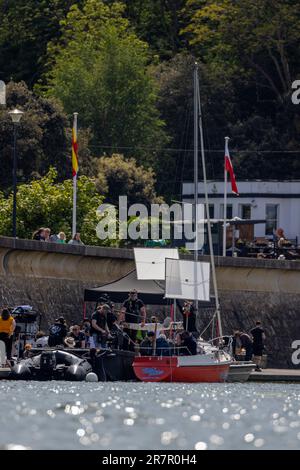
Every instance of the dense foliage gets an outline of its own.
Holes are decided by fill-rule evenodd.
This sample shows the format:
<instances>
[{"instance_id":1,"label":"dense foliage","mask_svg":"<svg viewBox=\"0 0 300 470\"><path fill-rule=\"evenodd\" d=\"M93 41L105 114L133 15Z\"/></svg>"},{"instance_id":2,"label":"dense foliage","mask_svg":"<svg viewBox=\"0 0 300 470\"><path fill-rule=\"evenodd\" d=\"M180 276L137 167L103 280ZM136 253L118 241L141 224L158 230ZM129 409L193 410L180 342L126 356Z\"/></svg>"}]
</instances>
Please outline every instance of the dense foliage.
<instances>
[{"instance_id":1,"label":"dense foliage","mask_svg":"<svg viewBox=\"0 0 300 470\"><path fill-rule=\"evenodd\" d=\"M135 159L125 159L123 155L114 154L109 157L100 157L98 164L98 172L96 182L99 192L105 196L108 203L118 205L119 201L119 196L127 196L128 205L134 204L137 201L148 206L152 203L162 203L162 198L157 197L155 190L155 175L151 168L147 169L142 166L137 166Z\"/></svg>"},{"instance_id":2,"label":"dense foliage","mask_svg":"<svg viewBox=\"0 0 300 470\"><path fill-rule=\"evenodd\" d=\"M299 77L300 53L300 3L296 0L241 0L237 2L233 0L187 0L186 10L189 20L184 32L189 39L191 47L215 77L220 77L233 91L232 99L223 101L224 106L233 105L232 113L227 122L228 133L232 138L234 147L237 151L237 174L242 178L299 178L300 172L299 134L300 122L299 108L291 103L292 82Z\"/></svg>"},{"instance_id":3,"label":"dense foliage","mask_svg":"<svg viewBox=\"0 0 300 470\"><path fill-rule=\"evenodd\" d=\"M48 173L41 179L34 179L31 183L19 185L17 197L17 233L20 238L31 238L34 231L40 227L49 227L53 233L65 232L68 240L71 238L72 204L72 194L73 184L71 179L67 179L61 183L57 181L57 171L51 168ZM77 209L78 229L82 234L82 240L88 244L101 244L95 235L95 230L98 220L96 212L103 199L97 192L95 181L82 175L78 180ZM10 236L12 231L12 195L6 199L0 192L0 234Z\"/></svg>"},{"instance_id":4,"label":"dense foliage","mask_svg":"<svg viewBox=\"0 0 300 470\"><path fill-rule=\"evenodd\" d=\"M68 15L62 27L62 34L59 42L49 45L50 60L53 64L48 80L47 94L59 98L68 114L73 112L75 106L80 115L81 125L90 127L99 149L103 148L111 152L123 149L126 154L132 152L137 159L152 163L156 156L145 149L154 142L161 148L166 140L156 106L157 95L154 81L147 69L148 58L147 45L137 38L130 27L128 20L123 17L124 7L117 3L110 7L97 0L87 0L83 8L74 6Z\"/></svg>"},{"instance_id":5,"label":"dense foliage","mask_svg":"<svg viewBox=\"0 0 300 470\"><path fill-rule=\"evenodd\" d=\"M195 58L199 63L205 139L209 178L222 178L224 137L228 134L237 178L300 178L300 107L291 103L292 82L300 77L300 5L298 0L114 0L0 0L0 79L8 83L7 106L19 106L26 112L18 130L18 179L24 183L46 174L51 166L57 167L59 181L70 176L70 130L73 111L79 112L79 145L80 173L90 178L96 177L96 192L116 200L119 188L128 189L131 200L143 198L148 202L161 195L167 199L178 198L182 181L192 176L193 119L192 76ZM0 110L1 187L5 194L11 189L12 142L12 126L6 110Z\"/></svg>"},{"instance_id":6,"label":"dense foliage","mask_svg":"<svg viewBox=\"0 0 300 470\"><path fill-rule=\"evenodd\" d=\"M23 110L24 114L20 123L17 128L18 180L22 182L30 180L32 177L44 175L51 166L56 167L59 173L59 181L71 176L71 159L70 154L71 136L68 119L61 105L57 100L38 96L29 89L24 82L15 83L9 82L6 89L7 101L7 110L0 108L0 149L1 161L0 184L2 189L10 188L12 184L12 177L13 125L7 111L16 107ZM80 129L79 135L81 154L81 164L84 175L93 175L93 163L91 153L89 149L90 134L88 130Z\"/></svg>"}]
</instances>

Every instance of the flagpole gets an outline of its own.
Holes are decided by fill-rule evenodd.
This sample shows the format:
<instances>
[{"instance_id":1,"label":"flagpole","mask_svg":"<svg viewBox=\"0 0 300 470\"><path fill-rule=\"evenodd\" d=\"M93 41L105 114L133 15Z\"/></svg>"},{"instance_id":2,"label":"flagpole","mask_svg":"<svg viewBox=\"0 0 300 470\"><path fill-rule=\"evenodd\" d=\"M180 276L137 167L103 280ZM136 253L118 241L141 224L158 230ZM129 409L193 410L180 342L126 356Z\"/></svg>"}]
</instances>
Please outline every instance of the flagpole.
<instances>
[{"instance_id":1,"label":"flagpole","mask_svg":"<svg viewBox=\"0 0 300 470\"><path fill-rule=\"evenodd\" d=\"M76 209L77 203L77 176L76 174L73 178L73 208L72 227L72 236L73 238L76 233L76 221L77 213Z\"/></svg>"},{"instance_id":2,"label":"flagpole","mask_svg":"<svg viewBox=\"0 0 300 470\"><path fill-rule=\"evenodd\" d=\"M73 238L77 231L76 223L77 219L77 170L76 172L73 176L73 204L72 225L72 236ZM78 113L76 112L74 113L73 114L74 118L73 129L73 139L75 135L76 143L77 141L77 123Z\"/></svg>"},{"instance_id":3,"label":"flagpole","mask_svg":"<svg viewBox=\"0 0 300 470\"><path fill-rule=\"evenodd\" d=\"M223 220L224 218L223 225L223 257L226 257L226 253L227 233L226 225L227 221L227 174L225 158L228 153L228 145L229 137L225 137L225 146L224 167L224 215Z\"/></svg>"}]
</instances>

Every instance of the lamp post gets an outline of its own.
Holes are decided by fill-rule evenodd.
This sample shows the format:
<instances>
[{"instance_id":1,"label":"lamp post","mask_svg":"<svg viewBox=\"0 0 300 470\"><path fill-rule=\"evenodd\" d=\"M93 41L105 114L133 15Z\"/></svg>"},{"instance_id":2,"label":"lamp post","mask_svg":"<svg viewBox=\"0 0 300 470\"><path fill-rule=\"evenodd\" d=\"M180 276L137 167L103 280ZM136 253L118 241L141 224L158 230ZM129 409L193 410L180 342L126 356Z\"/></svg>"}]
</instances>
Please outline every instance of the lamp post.
<instances>
[{"instance_id":1,"label":"lamp post","mask_svg":"<svg viewBox=\"0 0 300 470\"><path fill-rule=\"evenodd\" d=\"M21 119L24 113L16 108L8 113L11 117L13 124L14 128L13 151L13 213L12 217L13 233L13 237L16 238L17 233L16 226L17 206L16 202L17 188L17 159L16 150L17 130L17 126Z\"/></svg>"}]
</instances>

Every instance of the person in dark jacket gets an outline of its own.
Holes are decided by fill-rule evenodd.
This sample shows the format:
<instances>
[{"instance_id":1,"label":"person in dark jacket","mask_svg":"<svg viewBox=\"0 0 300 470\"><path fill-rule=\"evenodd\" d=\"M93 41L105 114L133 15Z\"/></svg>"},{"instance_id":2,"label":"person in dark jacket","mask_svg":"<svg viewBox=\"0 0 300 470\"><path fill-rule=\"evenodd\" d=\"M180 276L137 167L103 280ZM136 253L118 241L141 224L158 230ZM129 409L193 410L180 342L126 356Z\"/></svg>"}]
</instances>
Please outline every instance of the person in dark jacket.
<instances>
[{"instance_id":1,"label":"person in dark jacket","mask_svg":"<svg viewBox=\"0 0 300 470\"><path fill-rule=\"evenodd\" d=\"M196 322L197 319L195 309L192 302L187 300L185 300L183 305L182 307L178 301L177 300L177 305L183 318L183 326L184 330L190 332L195 338L199 338L199 333L197 329Z\"/></svg>"},{"instance_id":2,"label":"person in dark jacket","mask_svg":"<svg viewBox=\"0 0 300 470\"><path fill-rule=\"evenodd\" d=\"M107 323L107 313L109 310L109 306L100 304L92 315L92 331L94 343L96 348L101 348L105 349L107 346L107 341L110 337L110 332Z\"/></svg>"},{"instance_id":3,"label":"person in dark jacket","mask_svg":"<svg viewBox=\"0 0 300 470\"><path fill-rule=\"evenodd\" d=\"M153 331L149 331L151 332L148 332L146 338L141 342L140 346L140 350L141 356L152 356L153 354L155 338L155 334Z\"/></svg>"},{"instance_id":4,"label":"person in dark jacket","mask_svg":"<svg viewBox=\"0 0 300 470\"><path fill-rule=\"evenodd\" d=\"M75 347L78 348L85 348L86 346L86 341L85 334L84 332L80 330L80 326L78 325L74 325L71 329L71 333L69 334L69 338L73 338L75 343Z\"/></svg>"},{"instance_id":5,"label":"person in dark jacket","mask_svg":"<svg viewBox=\"0 0 300 470\"><path fill-rule=\"evenodd\" d=\"M33 233L32 239L34 240L41 241L45 241L45 229L43 228L41 228L37 230Z\"/></svg>"},{"instance_id":6,"label":"person in dark jacket","mask_svg":"<svg viewBox=\"0 0 300 470\"><path fill-rule=\"evenodd\" d=\"M253 353L253 344L252 340L248 334L240 331L236 331L235 335L238 339L240 343L242 348L245 349L246 353L245 357L245 361L251 361Z\"/></svg>"},{"instance_id":7,"label":"person in dark jacket","mask_svg":"<svg viewBox=\"0 0 300 470\"><path fill-rule=\"evenodd\" d=\"M48 345L51 347L59 346L64 344L64 339L66 338L67 334L67 326L64 317L58 317L60 318L56 319L54 324L50 326L49 330Z\"/></svg>"},{"instance_id":8,"label":"person in dark jacket","mask_svg":"<svg viewBox=\"0 0 300 470\"><path fill-rule=\"evenodd\" d=\"M256 327L251 330L251 334L253 338L253 353L254 357L253 359L256 365L256 369L254 369L258 372L262 372L261 365L262 357L264 348L265 334L265 332L261 325L261 321L256 321Z\"/></svg>"},{"instance_id":9,"label":"person in dark jacket","mask_svg":"<svg viewBox=\"0 0 300 470\"><path fill-rule=\"evenodd\" d=\"M145 325L146 313L146 309L144 304L142 300L138 298L138 293L136 289L132 289L129 293L128 299L124 301L121 310L121 315L124 319L126 324L135 323L141 323L141 327ZM125 339L123 346L126 351L126 349L134 351L135 346L137 333L138 329L131 329L129 325L128 327L124 328L124 332L130 340Z\"/></svg>"},{"instance_id":10,"label":"person in dark jacket","mask_svg":"<svg viewBox=\"0 0 300 470\"><path fill-rule=\"evenodd\" d=\"M193 334L187 331L185 331L180 334L181 342L180 356L181 355L196 355L197 353L197 342Z\"/></svg>"}]
</instances>

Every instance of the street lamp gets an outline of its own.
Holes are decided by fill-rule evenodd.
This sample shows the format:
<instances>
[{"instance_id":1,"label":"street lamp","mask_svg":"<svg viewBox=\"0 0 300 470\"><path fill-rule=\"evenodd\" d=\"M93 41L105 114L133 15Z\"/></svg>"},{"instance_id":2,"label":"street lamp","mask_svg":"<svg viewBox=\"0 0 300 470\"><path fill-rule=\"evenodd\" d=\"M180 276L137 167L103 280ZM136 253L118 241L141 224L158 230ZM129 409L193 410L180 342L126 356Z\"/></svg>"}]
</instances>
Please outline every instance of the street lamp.
<instances>
[{"instance_id":1,"label":"street lamp","mask_svg":"<svg viewBox=\"0 0 300 470\"><path fill-rule=\"evenodd\" d=\"M14 130L13 153L13 215L12 219L13 225L13 237L16 238L16 223L17 207L16 203L17 185L17 161L16 148L17 130L17 126L22 118L23 112L17 109L12 110L8 113L11 117L14 126Z\"/></svg>"}]
</instances>

